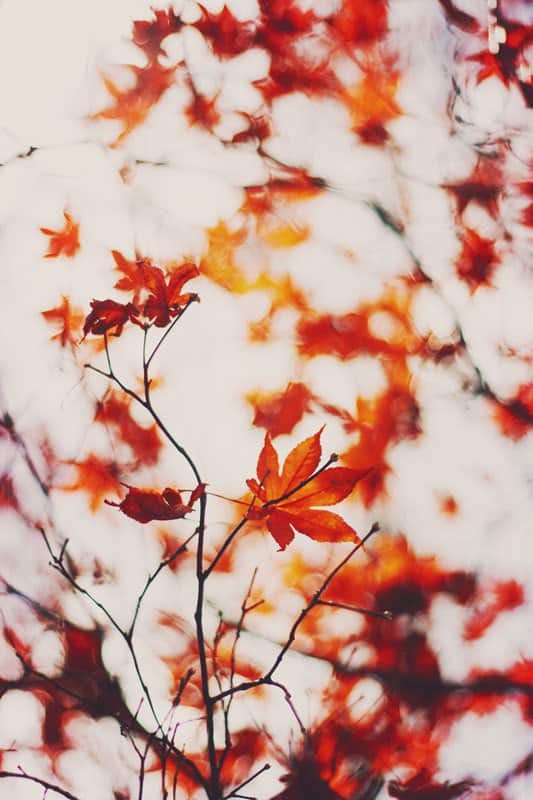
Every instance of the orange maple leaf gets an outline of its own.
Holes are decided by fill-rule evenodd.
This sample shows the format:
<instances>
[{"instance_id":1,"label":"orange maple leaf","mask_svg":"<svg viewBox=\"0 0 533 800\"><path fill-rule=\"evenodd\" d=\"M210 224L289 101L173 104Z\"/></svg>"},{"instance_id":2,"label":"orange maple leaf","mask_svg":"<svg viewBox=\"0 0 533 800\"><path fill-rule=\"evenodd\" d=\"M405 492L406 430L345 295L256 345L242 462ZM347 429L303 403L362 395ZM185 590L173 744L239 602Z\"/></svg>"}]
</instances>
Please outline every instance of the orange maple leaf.
<instances>
[{"instance_id":1,"label":"orange maple leaf","mask_svg":"<svg viewBox=\"0 0 533 800\"><path fill-rule=\"evenodd\" d=\"M65 491L84 491L90 496L89 504L91 511L96 511L102 504L106 496L111 492L118 492L120 485L118 478L117 465L113 462L103 460L94 453L90 453L84 461L73 461L67 462L77 469L77 479L70 484L58 487Z\"/></svg>"},{"instance_id":2,"label":"orange maple leaf","mask_svg":"<svg viewBox=\"0 0 533 800\"><path fill-rule=\"evenodd\" d=\"M369 144L381 145L389 137L385 125L400 114L400 109L395 99L399 78L399 73L395 72L383 74L373 70L366 74L359 84L353 89L344 91L342 98L350 113L353 129L363 141Z\"/></svg>"},{"instance_id":3,"label":"orange maple leaf","mask_svg":"<svg viewBox=\"0 0 533 800\"><path fill-rule=\"evenodd\" d=\"M309 408L312 395L308 388L302 383L289 383L283 391L270 393L254 392L247 395L246 399L253 406L255 413L252 425L265 428L273 438L283 434L291 433L296 424L300 421Z\"/></svg>"},{"instance_id":4,"label":"orange maple leaf","mask_svg":"<svg viewBox=\"0 0 533 800\"><path fill-rule=\"evenodd\" d=\"M41 312L41 314L49 324L59 324L59 331L51 336L52 340L58 339L63 348L69 345L73 348L77 345L81 337L81 325L84 319L83 311L71 306L68 297L62 294L62 300L61 304L51 309Z\"/></svg>"},{"instance_id":5,"label":"orange maple leaf","mask_svg":"<svg viewBox=\"0 0 533 800\"><path fill-rule=\"evenodd\" d=\"M42 233L50 237L49 248L44 258L54 258L60 255L64 255L67 257L74 257L80 247L79 234L79 225L66 211L64 212L65 224L62 230L54 230L42 227L40 229Z\"/></svg>"},{"instance_id":6,"label":"orange maple leaf","mask_svg":"<svg viewBox=\"0 0 533 800\"><path fill-rule=\"evenodd\" d=\"M123 90L118 87L111 79L104 77L104 85L114 102L106 108L92 115L91 119L97 120L101 119L116 120L122 122L122 130L111 146L115 147L119 145L139 126L145 121L150 112L173 82L175 73L175 67L166 68L161 66L157 59L153 59L144 67L127 65L134 77L134 85L130 88Z\"/></svg>"},{"instance_id":7,"label":"orange maple leaf","mask_svg":"<svg viewBox=\"0 0 533 800\"><path fill-rule=\"evenodd\" d=\"M120 251L112 250L111 252L118 272L122 273L122 277L114 284L114 288L124 291L133 292L133 297L132 302L136 304L142 291L145 287L145 279L142 267L145 262L143 258L137 258L134 262L125 258Z\"/></svg>"},{"instance_id":8,"label":"orange maple leaf","mask_svg":"<svg viewBox=\"0 0 533 800\"><path fill-rule=\"evenodd\" d=\"M317 541L358 541L357 533L337 514L324 510L317 510L312 506L325 506L337 504L351 493L357 483L368 471L342 467L317 469L321 455L320 439L323 428L317 433L299 443L288 455L280 475L278 455L267 432L257 464L257 479L248 479L247 484L256 499L262 503L262 507L256 507L252 504L247 514L248 519L264 521L281 551L294 539L294 529Z\"/></svg>"}]
</instances>

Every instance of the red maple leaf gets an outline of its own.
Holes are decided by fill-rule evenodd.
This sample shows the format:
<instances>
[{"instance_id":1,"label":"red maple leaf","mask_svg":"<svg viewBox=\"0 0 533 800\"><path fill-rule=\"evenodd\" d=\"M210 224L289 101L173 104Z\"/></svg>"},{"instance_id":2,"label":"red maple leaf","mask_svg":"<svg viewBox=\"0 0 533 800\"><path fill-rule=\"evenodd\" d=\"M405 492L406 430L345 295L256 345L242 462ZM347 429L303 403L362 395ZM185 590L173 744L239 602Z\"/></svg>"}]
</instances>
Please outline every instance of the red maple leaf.
<instances>
[{"instance_id":1,"label":"red maple leaf","mask_svg":"<svg viewBox=\"0 0 533 800\"><path fill-rule=\"evenodd\" d=\"M153 490L144 490L125 485L128 490L126 497L119 503L106 500L106 504L117 507L127 516L141 523L145 523L155 520L170 520L182 518L193 510L194 502L205 492L205 484L201 484L192 492L188 503L184 504L180 491L167 487L161 492Z\"/></svg>"},{"instance_id":2,"label":"red maple leaf","mask_svg":"<svg viewBox=\"0 0 533 800\"><path fill-rule=\"evenodd\" d=\"M210 42L213 50L218 56L235 56L247 50L254 45L256 25L252 20L240 20L235 17L225 4L220 13L211 13L199 4L202 13L200 18L194 23L194 27Z\"/></svg>"},{"instance_id":3,"label":"red maple leaf","mask_svg":"<svg viewBox=\"0 0 533 800\"><path fill-rule=\"evenodd\" d=\"M533 382L520 386L514 398L505 402L492 397L490 400L493 410L493 418L504 435L516 441L524 437L530 431L533 426Z\"/></svg>"},{"instance_id":4,"label":"red maple leaf","mask_svg":"<svg viewBox=\"0 0 533 800\"><path fill-rule=\"evenodd\" d=\"M469 176L456 182L443 184L442 188L447 189L456 199L457 213L461 216L469 202L473 201L484 207L495 219L499 213L499 198L506 181L502 167L503 159L501 154L496 154L496 157L481 156L474 169Z\"/></svg>"},{"instance_id":5,"label":"red maple leaf","mask_svg":"<svg viewBox=\"0 0 533 800\"><path fill-rule=\"evenodd\" d=\"M270 56L270 64L269 77L255 84L268 102L278 96L297 91L317 95L333 91L339 86L339 81L331 68L329 48L327 52L316 46L317 33L314 29L321 21L311 9L304 10L291 0L260 0L261 15L256 35L256 44L266 50Z\"/></svg>"},{"instance_id":6,"label":"red maple leaf","mask_svg":"<svg viewBox=\"0 0 533 800\"><path fill-rule=\"evenodd\" d=\"M481 285L491 285L491 278L499 261L499 257L495 251L495 244L492 240L483 238L474 229L464 228L462 240L462 250L456 262L456 269L458 276L466 281L470 288L470 292L474 293Z\"/></svg>"},{"instance_id":7,"label":"red maple leaf","mask_svg":"<svg viewBox=\"0 0 533 800\"><path fill-rule=\"evenodd\" d=\"M121 144L131 132L145 121L151 110L174 81L175 67L165 68L161 66L158 60L154 59L144 67L128 65L129 69L135 78L134 84L130 89L122 90L110 78L104 78L104 84L114 102L107 108L90 116L95 120L103 119L116 120L122 122L122 131L114 142L113 147Z\"/></svg>"},{"instance_id":8,"label":"red maple leaf","mask_svg":"<svg viewBox=\"0 0 533 800\"><path fill-rule=\"evenodd\" d=\"M387 9L387 0L343 0L338 10L330 21L333 29L343 43L353 45L364 45L372 42L384 35L387 29L388 18Z\"/></svg>"},{"instance_id":9,"label":"red maple leaf","mask_svg":"<svg viewBox=\"0 0 533 800\"><path fill-rule=\"evenodd\" d=\"M138 308L131 303L122 304L112 300L93 300L90 305L92 309L85 321L83 328L84 337L91 333L95 335L102 335L108 333L114 336L118 336L121 334L125 324L129 321L139 325L138 316L139 312Z\"/></svg>"},{"instance_id":10,"label":"red maple leaf","mask_svg":"<svg viewBox=\"0 0 533 800\"><path fill-rule=\"evenodd\" d=\"M108 391L97 405L95 420L112 428L121 440L130 447L136 458L136 466L151 466L157 462L162 445L155 423L147 428L140 425L131 415L131 397L120 395L113 391Z\"/></svg>"},{"instance_id":11,"label":"red maple leaf","mask_svg":"<svg viewBox=\"0 0 533 800\"><path fill-rule=\"evenodd\" d=\"M216 107L218 96L218 92L211 96L204 95L197 91L190 80L190 85L192 96L191 100L184 110L184 112L192 125L196 124L210 131L220 122L220 115Z\"/></svg>"},{"instance_id":12,"label":"red maple leaf","mask_svg":"<svg viewBox=\"0 0 533 800\"><path fill-rule=\"evenodd\" d=\"M111 251L118 272L122 273L122 277L114 284L114 288L133 293L132 303L137 304L141 292L145 286L144 272L142 268L146 261L140 257L133 261L128 260L117 250Z\"/></svg>"},{"instance_id":13,"label":"red maple leaf","mask_svg":"<svg viewBox=\"0 0 533 800\"><path fill-rule=\"evenodd\" d=\"M310 402L312 398L311 393L303 383L289 383L284 391L265 394L257 392L248 395L247 400L253 407L255 411L253 422L255 426L265 428L273 438L283 434L291 433L295 426L309 409Z\"/></svg>"},{"instance_id":14,"label":"red maple leaf","mask_svg":"<svg viewBox=\"0 0 533 800\"><path fill-rule=\"evenodd\" d=\"M41 312L46 321L52 324L60 326L58 332L52 335L51 340L59 339L62 348L70 345L73 349L77 344L81 337L81 324L84 318L83 312L75 307L71 307L68 297L62 294L62 300L61 304L51 309Z\"/></svg>"},{"instance_id":15,"label":"red maple leaf","mask_svg":"<svg viewBox=\"0 0 533 800\"><path fill-rule=\"evenodd\" d=\"M134 44L144 51L150 59L155 59L163 52L161 46L162 41L168 36L179 31L182 28L183 24L172 8L165 10L161 9L155 10L151 10L155 18L150 20L136 20L133 24L133 40Z\"/></svg>"},{"instance_id":16,"label":"red maple leaf","mask_svg":"<svg viewBox=\"0 0 533 800\"><path fill-rule=\"evenodd\" d=\"M60 230L54 230L42 227L40 229L42 233L50 237L49 248L44 258L54 258L60 255L64 255L67 257L74 257L80 247L79 234L79 224L75 222L71 216L65 211L64 213L65 223L64 227Z\"/></svg>"},{"instance_id":17,"label":"red maple leaf","mask_svg":"<svg viewBox=\"0 0 533 800\"><path fill-rule=\"evenodd\" d=\"M261 507L250 506L247 519L263 521L279 546L280 550L284 550L294 537L294 529L317 541L358 541L357 533L338 515L326 510L317 510L312 506L327 506L336 504L347 497L353 490L356 484L369 471L344 468L327 468L316 472L321 456L321 429L317 433L301 442L290 452L286 459L280 476L278 457L268 432L257 463L257 480L251 479L246 482L255 498L262 503Z\"/></svg>"},{"instance_id":18,"label":"red maple leaf","mask_svg":"<svg viewBox=\"0 0 533 800\"><path fill-rule=\"evenodd\" d=\"M500 612L513 609L521 605L524 601L524 589L515 579L496 583L486 598L482 598L480 607L475 609L465 625L464 630L464 638L468 641L480 638L496 619Z\"/></svg>"},{"instance_id":19,"label":"red maple leaf","mask_svg":"<svg viewBox=\"0 0 533 800\"><path fill-rule=\"evenodd\" d=\"M151 320L158 327L164 327L170 322L171 318L177 316L185 305L194 299L198 299L197 295L190 293L182 294L182 290L185 283L199 275L199 271L194 263L184 263L166 278L161 269L145 263L142 268L144 273L145 285L150 293L144 307L144 315Z\"/></svg>"}]
</instances>

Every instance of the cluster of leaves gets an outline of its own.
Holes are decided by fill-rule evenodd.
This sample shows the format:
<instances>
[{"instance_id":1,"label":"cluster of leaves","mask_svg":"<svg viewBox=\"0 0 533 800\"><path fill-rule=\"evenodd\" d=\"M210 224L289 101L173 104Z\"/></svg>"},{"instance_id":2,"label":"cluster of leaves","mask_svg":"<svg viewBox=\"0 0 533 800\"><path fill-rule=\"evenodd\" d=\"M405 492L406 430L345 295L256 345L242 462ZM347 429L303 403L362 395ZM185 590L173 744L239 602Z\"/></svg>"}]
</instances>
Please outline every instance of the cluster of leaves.
<instances>
[{"instance_id":1,"label":"cluster of leaves","mask_svg":"<svg viewBox=\"0 0 533 800\"><path fill-rule=\"evenodd\" d=\"M131 302L122 303L112 300L92 300L91 305L92 310L85 320L83 331L85 336L91 333L95 335L107 334L117 336L121 334L126 323L131 322L141 327L153 325L160 328L164 328L183 311L186 306L199 297L195 294L182 292L184 284L199 274L198 268L193 263L185 263L166 276L161 269L142 259L129 266L126 275L115 284L116 288L126 291L133 291L138 299L145 291L148 296L141 307ZM124 271L126 261L117 252L115 258Z\"/></svg>"}]
</instances>

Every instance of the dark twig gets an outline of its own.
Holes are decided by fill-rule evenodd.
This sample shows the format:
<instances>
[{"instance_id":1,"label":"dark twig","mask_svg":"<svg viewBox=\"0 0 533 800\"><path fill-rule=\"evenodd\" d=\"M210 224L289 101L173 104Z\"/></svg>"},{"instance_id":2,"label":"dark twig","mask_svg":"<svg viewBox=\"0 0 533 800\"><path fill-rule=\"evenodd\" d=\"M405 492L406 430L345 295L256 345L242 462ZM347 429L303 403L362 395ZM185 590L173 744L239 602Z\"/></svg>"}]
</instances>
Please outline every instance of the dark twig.
<instances>
[{"instance_id":1,"label":"dark twig","mask_svg":"<svg viewBox=\"0 0 533 800\"><path fill-rule=\"evenodd\" d=\"M160 562L156 570L147 577L145 584L137 599L132 621L128 629L127 635L130 640L133 636L134 630L138 617L142 603L147 592L162 570L175 561L180 555L186 551L188 545L197 535L198 531L195 530L170 556Z\"/></svg>"},{"instance_id":2,"label":"dark twig","mask_svg":"<svg viewBox=\"0 0 533 800\"><path fill-rule=\"evenodd\" d=\"M87 598L103 613L110 623L125 642L131 657L136 675L157 726L156 730L161 730L164 743L166 737L162 725L154 705L150 690L143 676L132 640L127 631L122 628L107 608L86 589L77 582L65 567L64 563L54 552L46 533L42 527L38 526L51 558L51 566L55 569L66 579L73 589ZM206 788L205 779L194 762L176 750L177 755L181 758L198 781ZM64 545L61 552L65 553Z\"/></svg>"},{"instance_id":3,"label":"dark twig","mask_svg":"<svg viewBox=\"0 0 533 800\"><path fill-rule=\"evenodd\" d=\"M172 322L165 330L153 349L150 355L145 362L147 370L148 369L154 357L162 345L177 323L185 313L188 308L195 302L197 301L197 295L193 295Z\"/></svg>"},{"instance_id":4,"label":"dark twig","mask_svg":"<svg viewBox=\"0 0 533 800\"><path fill-rule=\"evenodd\" d=\"M338 457L336 454L332 454L325 463L310 476L299 483L294 487L277 498L269 500L263 504L263 508L267 508L273 505L276 505L283 502L306 486L315 478L329 467L333 463L338 462Z\"/></svg>"},{"instance_id":5,"label":"dark twig","mask_svg":"<svg viewBox=\"0 0 533 800\"><path fill-rule=\"evenodd\" d=\"M389 611L384 611L382 612L359 607L339 602L325 600L319 599L316 604L336 608L343 609L363 614L369 616L371 616L388 620L393 620L393 614Z\"/></svg>"},{"instance_id":6,"label":"dark twig","mask_svg":"<svg viewBox=\"0 0 533 800\"><path fill-rule=\"evenodd\" d=\"M7 770L0 770L0 778L13 778L24 779L36 783L45 789L45 792L51 791L69 800L80 800L79 797L64 789L55 784L49 782L45 780L32 775L26 772L19 766L18 767L19 772L15 772Z\"/></svg>"},{"instance_id":7,"label":"dark twig","mask_svg":"<svg viewBox=\"0 0 533 800\"><path fill-rule=\"evenodd\" d=\"M230 793L226 795L224 795L223 800L228 800L233 797L239 797L238 793L258 777L262 774L267 771L272 767L268 763L264 765L243 782L237 786L232 789Z\"/></svg>"},{"instance_id":8,"label":"dark twig","mask_svg":"<svg viewBox=\"0 0 533 800\"><path fill-rule=\"evenodd\" d=\"M335 577L351 559L379 529L379 525L375 522L368 532L349 552L326 577L321 586L295 620L291 628L288 636L281 648L271 668L259 679L252 681L245 681L213 697L213 702L220 702L224 697L266 685L275 685L282 686L274 681L273 677L295 640L297 631L299 627L314 607L319 604L322 595Z\"/></svg>"}]
</instances>

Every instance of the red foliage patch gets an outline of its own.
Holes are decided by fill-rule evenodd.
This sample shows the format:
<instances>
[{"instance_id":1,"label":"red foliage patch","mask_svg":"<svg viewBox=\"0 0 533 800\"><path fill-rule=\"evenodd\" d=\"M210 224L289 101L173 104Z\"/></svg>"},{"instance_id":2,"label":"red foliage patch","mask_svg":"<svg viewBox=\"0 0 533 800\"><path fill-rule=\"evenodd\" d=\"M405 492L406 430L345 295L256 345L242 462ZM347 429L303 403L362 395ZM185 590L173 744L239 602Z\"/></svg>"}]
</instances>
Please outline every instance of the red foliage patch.
<instances>
[{"instance_id":1,"label":"red foliage patch","mask_svg":"<svg viewBox=\"0 0 533 800\"><path fill-rule=\"evenodd\" d=\"M50 237L49 248L44 258L55 258L61 255L71 258L75 256L80 247L79 234L79 225L65 210L64 214L65 224L63 228L59 230L54 230L44 227L40 228L41 232Z\"/></svg>"},{"instance_id":2,"label":"red foliage patch","mask_svg":"<svg viewBox=\"0 0 533 800\"><path fill-rule=\"evenodd\" d=\"M89 495L91 511L96 511L102 504L105 498L109 493L119 491L120 485L117 466L113 461L104 460L94 453L90 453L85 460L68 462L77 469L77 480L69 484L58 487L66 491L82 491Z\"/></svg>"},{"instance_id":3,"label":"red foliage patch","mask_svg":"<svg viewBox=\"0 0 533 800\"><path fill-rule=\"evenodd\" d=\"M68 297L62 294L62 300L61 304L51 309L41 312L42 315L48 323L59 326L58 332L52 335L51 340L58 340L64 349L67 345L74 349L81 339L81 328L84 317L83 311L71 306Z\"/></svg>"},{"instance_id":4,"label":"red foliage patch","mask_svg":"<svg viewBox=\"0 0 533 800\"><path fill-rule=\"evenodd\" d=\"M462 236L462 250L456 264L456 270L459 277L466 281L472 294L482 285L491 286L491 278L499 261L495 248L495 244L493 240L483 238L476 231L465 227Z\"/></svg>"},{"instance_id":5,"label":"red foliage patch","mask_svg":"<svg viewBox=\"0 0 533 800\"><path fill-rule=\"evenodd\" d=\"M533 426L533 383L529 383L521 386L514 398L506 402L491 398L490 401L492 408L492 416L503 434L508 437L516 441L520 440L527 435Z\"/></svg>"},{"instance_id":6,"label":"red foliage patch","mask_svg":"<svg viewBox=\"0 0 533 800\"><path fill-rule=\"evenodd\" d=\"M137 423L131 413L131 398L125 395L120 394L110 389L97 404L95 416L95 420L106 426L111 427L121 441L129 446L136 460L135 468L142 466L150 466L157 463L162 445L155 423L146 428Z\"/></svg>"},{"instance_id":7,"label":"red foliage patch","mask_svg":"<svg viewBox=\"0 0 533 800\"><path fill-rule=\"evenodd\" d=\"M289 434L310 408L311 394L304 383L289 383L284 391L264 394L260 392L251 393L247 397L248 402L252 405L255 411L253 422L255 426L265 428L273 438L283 434Z\"/></svg>"},{"instance_id":8,"label":"red foliage patch","mask_svg":"<svg viewBox=\"0 0 533 800\"><path fill-rule=\"evenodd\" d=\"M497 583L490 590L484 592L480 604L473 609L468 620L465 625L463 633L465 640L470 641L480 638L492 624L501 612L511 610L523 604L524 600L524 589L515 579Z\"/></svg>"},{"instance_id":9,"label":"red foliage patch","mask_svg":"<svg viewBox=\"0 0 533 800\"><path fill-rule=\"evenodd\" d=\"M343 0L338 11L329 21L333 29L341 41L347 45L363 46L373 42L383 36L386 32L388 23L387 0Z\"/></svg>"}]
</instances>

